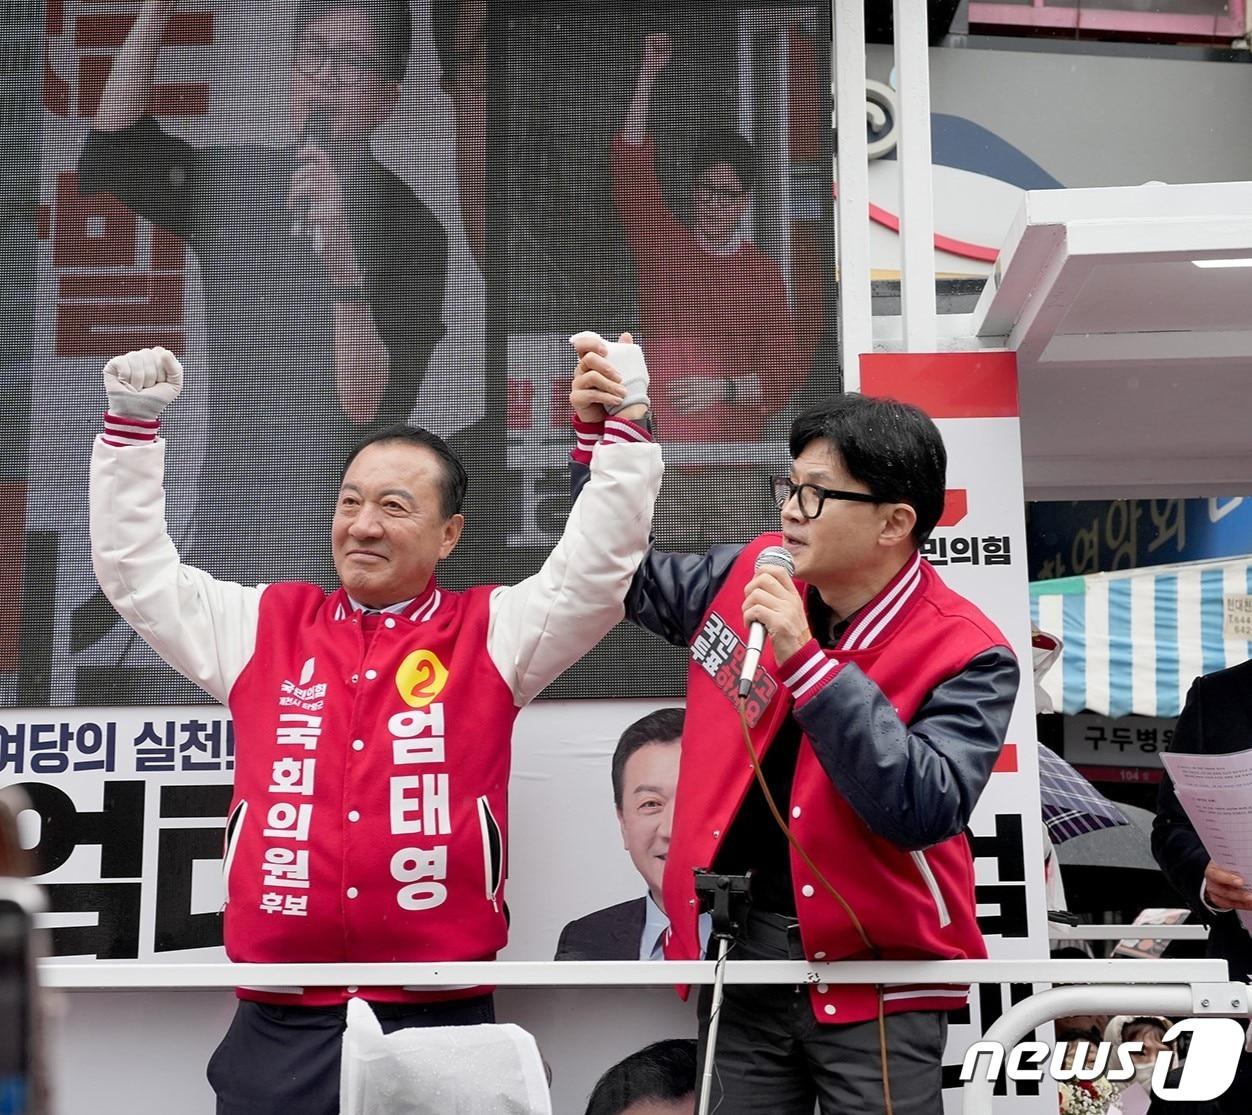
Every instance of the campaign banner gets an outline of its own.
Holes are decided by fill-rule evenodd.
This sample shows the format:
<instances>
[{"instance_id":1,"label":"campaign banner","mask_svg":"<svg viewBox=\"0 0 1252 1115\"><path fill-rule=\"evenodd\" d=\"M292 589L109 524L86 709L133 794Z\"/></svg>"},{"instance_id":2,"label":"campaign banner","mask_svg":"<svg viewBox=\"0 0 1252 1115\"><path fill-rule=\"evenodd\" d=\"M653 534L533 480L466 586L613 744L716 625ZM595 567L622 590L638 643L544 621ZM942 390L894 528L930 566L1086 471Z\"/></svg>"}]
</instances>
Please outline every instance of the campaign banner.
<instances>
[{"instance_id":1,"label":"campaign banner","mask_svg":"<svg viewBox=\"0 0 1252 1115\"><path fill-rule=\"evenodd\" d=\"M1043 869L1043 826L1040 811L1031 656L1016 360L1012 352L982 351L940 354L884 353L861 357L861 389L865 394L889 396L921 407L937 422L948 454L946 511L923 552L947 584L975 603L1006 636L1024 670L1006 744L970 824L975 862L979 920L992 958L1021 959L1048 957ZM972 998L968 1017L950 1028L944 1082L954 1083L962 1054L1007 1004L1031 993L1030 985L1008 987L982 986ZM997 1109L1039 1113L1056 1111L1052 1082L1010 1081ZM960 1106L948 1095L944 1109L955 1115Z\"/></svg>"}]
</instances>

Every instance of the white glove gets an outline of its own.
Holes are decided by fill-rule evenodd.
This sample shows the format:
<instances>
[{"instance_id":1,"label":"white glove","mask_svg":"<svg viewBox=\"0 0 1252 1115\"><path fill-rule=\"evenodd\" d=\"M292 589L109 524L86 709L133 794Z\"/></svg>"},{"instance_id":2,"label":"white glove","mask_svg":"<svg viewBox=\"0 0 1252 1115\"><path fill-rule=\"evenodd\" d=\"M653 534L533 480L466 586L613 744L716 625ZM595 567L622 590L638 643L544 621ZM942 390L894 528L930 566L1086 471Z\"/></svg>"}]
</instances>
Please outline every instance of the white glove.
<instances>
[{"instance_id":1,"label":"white glove","mask_svg":"<svg viewBox=\"0 0 1252 1115\"><path fill-rule=\"evenodd\" d=\"M608 358L621 378L622 385L626 393L621 403L611 409L610 414L617 414L628 408L636 405L651 406L649 395L649 374L641 347L635 343L605 342Z\"/></svg>"},{"instance_id":2,"label":"white glove","mask_svg":"<svg viewBox=\"0 0 1252 1115\"><path fill-rule=\"evenodd\" d=\"M167 350L158 347L131 352L111 359L104 368L103 375L109 410L113 415L152 421L157 419L163 409L179 396L183 383L183 368L175 356Z\"/></svg>"},{"instance_id":3,"label":"white glove","mask_svg":"<svg viewBox=\"0 0 1252 1115\"><path fill-rule=\"evenodd\" d=\"M609 414L616 414L635 405L651 406L649 395L649 374L641 348L637 343L609 342L594 331L586 330L569 337L569 341L580 357L587 351L599 351L606 357L618 375L626 395L619 404L609 410Z\"/></svg>"}]
</instances>

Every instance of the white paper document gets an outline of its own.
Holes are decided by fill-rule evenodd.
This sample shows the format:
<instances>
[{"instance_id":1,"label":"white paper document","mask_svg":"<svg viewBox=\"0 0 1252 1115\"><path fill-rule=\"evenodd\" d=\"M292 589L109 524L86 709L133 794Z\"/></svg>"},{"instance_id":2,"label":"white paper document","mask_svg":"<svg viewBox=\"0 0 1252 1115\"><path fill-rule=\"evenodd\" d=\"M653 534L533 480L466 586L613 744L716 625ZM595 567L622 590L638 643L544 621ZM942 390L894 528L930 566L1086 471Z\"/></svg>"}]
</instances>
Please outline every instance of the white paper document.
<instances>
[{"instance_id":1,"label":"white paper document","mask_svg":"<svg viewBox=\"0 0 1252 1115\"><path fill-rule=\"evenodd\" d=\"M1164 753L1162 760L1174 784L1178 799L1210 856L1215 863L1241 876L1245 882L1252 880L1252 749L1225 755L1200 755ZM1252 911L1239 911L1239 917L1245 928L1252 932Z\"/></svg>"},{"instance_id":2,"label":"white paper document","mask_svg":"<svg viewBox=\"0 0 1252 1115\"><path fill-rule=\"evenodd\" d=\"M1161 758L1176 787L1184 786L1195 789L1210 788L1252 788L1252 749L1226 754L1216 755L1207 754L1203 755L1168 752L1162 753Z\"/></svg>"}]
</instances>

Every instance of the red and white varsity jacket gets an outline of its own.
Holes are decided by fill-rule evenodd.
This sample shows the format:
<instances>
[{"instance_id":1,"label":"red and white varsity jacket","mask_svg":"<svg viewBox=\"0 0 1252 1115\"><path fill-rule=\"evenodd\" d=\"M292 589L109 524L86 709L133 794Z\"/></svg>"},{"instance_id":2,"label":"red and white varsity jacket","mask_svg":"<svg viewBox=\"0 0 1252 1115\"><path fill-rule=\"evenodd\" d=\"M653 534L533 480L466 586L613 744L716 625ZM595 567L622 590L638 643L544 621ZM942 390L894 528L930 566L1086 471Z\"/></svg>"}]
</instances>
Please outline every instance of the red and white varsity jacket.
<instances>
[{"instance_id":1,"label":"red and white varsity jacket","mask_svg":"<svg viewBox=\"0 0 1252 1115\"><path fill-rule=\"evenodd\" d=\"M986 956L976 917L972 860L963 827L1003 740L1016 689L1017 668L1004 638L977 608L944 585L930 565L915 554L876 598L863 607L831 651L814 640L788 661L777 663L767 643L747 707L754 747L763 756L787 716L794 716L803 733L789 802L780 802L792 831L828 881L849 903L881 959L960 959ZM665 572L649 554L627 605L632 618L659 629L679 621L658 601L707 601L699 626L689 633L692 652L680 773L664 889L673 927L666 956L690 960L700 955L692 868L709 868L754 779L734 701L746 632L742 617L744 591L761 550L782 540L772 533L757 539L727 562L716 554ZM792 849L791 874L805 955L815 961L871 957L841 906ZM809 989L816 1018L825 1023L861 1022L877 1015L876 991L869 985L817 985ZM884 995L886 1011L950 1009L964 1005L964 987L888 987Z\"/></svg>"},{"instance_id":2,"label":"red and white varsity jacket","mask_svg":"<svg viewBox=\"0 0 1252 1115\"><path fill-rule=\"evenodd\" d=\"M97 578L116 609L168 663L232 709L236 739L236 782L224 856L227 953L238 962L446 961L492 959L507 937L503 902L511 728L520 708L599 641L623 615L623 598L645 547L661 472L660 451L636 426L610 419L601 435L579 435L590 456L591 484L572 512L562 538L538 573L517 585L449 592L432 583L403 612L370 619L370 634L345 594L298 582L256 587L220 582L182 563L164 527L163 446L152 426L111 420L93 448L90 501L93 557ZM356 988L239 989L241 997L317 1005L343 1002ZM399 1001L447 997L417 988L365 988L366 999Z\"/></svg>"}]
</instances>

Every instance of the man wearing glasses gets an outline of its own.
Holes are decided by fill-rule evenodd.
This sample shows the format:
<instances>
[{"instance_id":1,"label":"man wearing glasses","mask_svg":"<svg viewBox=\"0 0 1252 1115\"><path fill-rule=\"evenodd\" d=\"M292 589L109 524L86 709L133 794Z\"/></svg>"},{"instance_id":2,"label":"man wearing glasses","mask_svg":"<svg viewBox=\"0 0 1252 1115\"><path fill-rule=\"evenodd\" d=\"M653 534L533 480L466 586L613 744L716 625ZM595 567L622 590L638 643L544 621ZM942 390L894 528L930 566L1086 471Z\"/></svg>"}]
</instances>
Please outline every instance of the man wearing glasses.
<instances>
[{"instance_id":1,"label":"man wearing glasses","mask_svg":"<svg viewBox=\"0 0 1252 1115\"><path fill-rule=\"evenodd\" d=\"M113 66L78 166L83 192L111 192L137 213L183 239L198 257L204 291L210 408L191 550L193 563L220 579L277 581L299 577L330 585L335 581L329 551L310 553L307 532L333 500L338 464L364 432L408 417L434 348L444 334L442 319L448 237L437 219L401 180L372 157L370 140L397 104L412 42L409 0L302 0L295 7L287 147L245 142L243 127L226 144L197 147L163 130L150 113L159 48L174 15L177 0L146 0ZM254 422L258 460L239 453L239 426ZM282 496L283 515L258 494L254 468L263 472L267 489ZM258 57L249 84L261 86L271 59ZM261 109L257 123L262 134L271 123Z\"/></svg>"},{"instance_id":2,"label":"man wearing glasses","mask_svg":"<svg viewBox=\"0 0 1252 1115\"><path fill-rule=\"evenodd\" d=\"M654 87L673 57L672 38L663 32L646 35L640 69L624 126L612 145L613 195L636 269L642 341L652 378L653 403L659 429L670 442L759 440L767 417L783 406L808 373L798 350L787 294L778 265L741 234L755 175L755 155L750 143L736 132L722 127L705 133L697 143L692 163L691 226L684 224L666 206L657 176L655 144L648 130Z\"/></svg>"},{"instance_id":3,"label":"man wearing glasses","mask_svg":"<svg viewBox=\"0 0 1252 1115\"><path fill-rule=\"evenodd\" d=\"M696 959L700 952L693 868L751 876L752 906L732 959L954 959L986 956L975 914L973 865L964 830L1003 743L1018 684L1019 668L1003 636L977 608L946 586L918 550L940 518L945 496L946 453L938 429L922 411L890 400L843 394L800 414L790 429L791 473L772 482L782 531L699 555L648 552L627 596L627 618L691 653L678 789L662 890L673 929L665 952L669 959ZM729 985L721 1011L713 1101L722 1115L770 1110L782 1115L884 1110L878 1015L883 1010L891 1096L897 1115L941 1111L941 1066L948 1012L965 1006L966 989L915 985L883 988L817 984L806 987ZM762 623L770 635L740 714L738 692L749 624ZM747 752L745 732L761 762L761 776L798 846L794 849L773 814ZM794 576L777 564L757 564L764 549L782 545L794 560ZM701 1033L708 1033L708 989L701 998Z\"/></svg>"}]
</instances>

